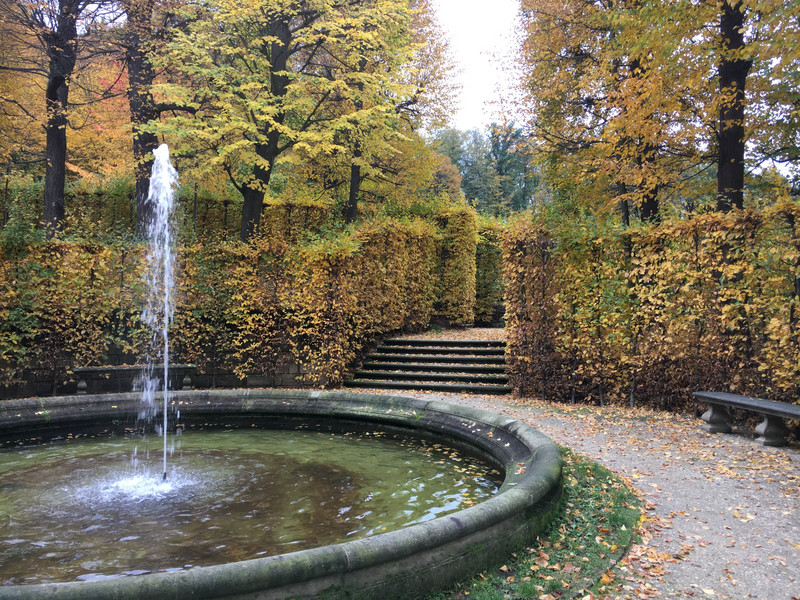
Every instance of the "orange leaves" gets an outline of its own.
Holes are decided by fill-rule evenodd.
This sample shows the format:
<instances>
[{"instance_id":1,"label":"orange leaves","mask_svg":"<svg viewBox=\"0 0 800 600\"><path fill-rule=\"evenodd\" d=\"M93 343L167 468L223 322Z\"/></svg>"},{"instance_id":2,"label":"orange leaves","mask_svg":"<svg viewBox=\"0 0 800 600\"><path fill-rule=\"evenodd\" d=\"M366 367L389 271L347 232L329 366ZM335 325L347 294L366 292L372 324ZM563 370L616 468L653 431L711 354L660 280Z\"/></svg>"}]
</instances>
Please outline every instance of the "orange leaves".
<instances>
[{"instance_id":1,"label":"orange leaves","mask_svg":"<svg viewBox=\"0 0 800 600\"><path fill-rule=\"evenodd\" d=\"M503 238L510 368L515 389L562 399L609 400L620 402L642 402L663 407L683 404L696 388L725 389L791 401L797 400L800 371L800 299L796 291L800 262L800 239L785 207L666 220L658 225L623 231L600 227L560 228L557 233L527 216L517 220Z\"/></svg>"},{"instance_id":2,"label":"orange leaves","mask_svg":"<svg viewBox=\"0 0 800 600\"><path fill-rule=\"evenodd\" d=\"M475 320L476 268L476 246L478 241L477 216L472 208L462 206L449 208L438 216L442 232L439 247L441 271L438 275L438 313L450 323L456 325L466 325L473 324Z\"/></svg>"}]
</instances>

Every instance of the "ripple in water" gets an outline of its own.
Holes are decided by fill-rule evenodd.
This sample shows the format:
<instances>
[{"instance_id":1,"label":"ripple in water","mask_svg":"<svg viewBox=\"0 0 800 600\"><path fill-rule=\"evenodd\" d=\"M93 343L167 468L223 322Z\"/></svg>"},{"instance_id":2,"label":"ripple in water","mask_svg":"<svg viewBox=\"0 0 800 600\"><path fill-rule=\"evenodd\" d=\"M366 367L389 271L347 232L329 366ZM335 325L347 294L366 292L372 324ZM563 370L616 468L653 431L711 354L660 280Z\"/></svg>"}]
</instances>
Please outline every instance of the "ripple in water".
<instances>
[{"instance_id":1,"label":"ripple in water","mask_svg":"<svg viewBox=\"0 0 800 600\"><path fill-rule=\"evenodd\" d=\"M135 469L130 465L131 441L64 442L34 449L17 449L0 452L0 523L9 523L0 529L0 585L102 578L204 566L284 553L382 533L437 517L492 496L498 488L498 474L488 466L449 449L406 440L374 439L370 436L330 435L304 432L249 430L230 432L187 432L176 441L169 478L163 481L156 439L139 453Z\"/></svg>"}]
</instances>

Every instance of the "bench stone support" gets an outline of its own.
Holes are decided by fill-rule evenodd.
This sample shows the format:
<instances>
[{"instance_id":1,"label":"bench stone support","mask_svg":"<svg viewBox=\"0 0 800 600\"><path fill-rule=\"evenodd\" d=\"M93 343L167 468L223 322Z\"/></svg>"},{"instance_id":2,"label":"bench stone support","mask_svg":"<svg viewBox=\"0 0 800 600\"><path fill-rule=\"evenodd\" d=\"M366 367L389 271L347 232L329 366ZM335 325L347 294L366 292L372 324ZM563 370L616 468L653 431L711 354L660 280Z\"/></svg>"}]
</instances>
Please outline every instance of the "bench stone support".
<instances>
[{"instance_id":1,"label":"bench stone support","mask_svg":"<svg viewBox=\"0 0 800 600\"><path fill-rule=\"evenodd\" d=\"M779 447L786 445L786 438L788 431L784 423L784 420L780 417L769 415L762 415L763 421L756 427L755 432L758 436L755 440L765 446L774 446Z\"/></svg>"},{"instance_id":2,"label":"bench stone support","mask_svg":"<svg viewBox=\"0 0 800 600\"><path fill-rule=\"evenodd\" d=\"M726 407L721 405L709 404L709 408L700 418L707 423L701 428L710 433L727 433L731 432L730 415Z\"/></svg>"},{"instance_id":3,"label":"bench stone support","mask_svg":"<svg viewBox=\"0 0 800 600\"><path fill-rule=\"evenodd\" d=\"M784 446L789 432L784 420L800 420L800 405L723 392L694 391L694 396L709 406L708 410L700 417L706 424L702 426L703 430L713 433L731 431L730 418L727 407L745 410L759 414L763 420L755 429L757 436L756 441L765 446Z\"/></svg>"}]
</instances>

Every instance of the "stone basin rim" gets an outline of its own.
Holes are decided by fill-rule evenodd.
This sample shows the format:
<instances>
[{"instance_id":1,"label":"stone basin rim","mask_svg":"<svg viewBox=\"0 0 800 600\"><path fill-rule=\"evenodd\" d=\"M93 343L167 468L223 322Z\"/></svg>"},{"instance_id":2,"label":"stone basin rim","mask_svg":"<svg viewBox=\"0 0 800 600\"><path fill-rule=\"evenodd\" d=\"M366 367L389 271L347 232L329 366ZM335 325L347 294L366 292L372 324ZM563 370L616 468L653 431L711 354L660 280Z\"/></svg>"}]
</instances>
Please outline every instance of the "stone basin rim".
<instances>
[{"instance_id":1,"label":"stone basin rim","mask_svg":"<svg viewBox=\"0 0 800 600\"><path fill-rule=\"evenodd\" d=\"M474 506L429 521L367 538L283 554L179 571L163 572L93 581L0 586L0 598L217 598L273 598L354 597L401 597L415 597L463 578L495 553L508 552L530 540L548 522L557 509L561 493L561 459L557 446L540 432L509 417L437 401L389 395L299 390L247 390L173 391L171 400L181 409L181 421L200 421L213 415L223 418L261 417L350 421L387 428L409 428L455 443L464 444L490 457L505 470L505 480L497 495ZM8 400L0 403L0 441L5 442L22 433L41 434L57 428L134 418L140 407L138 393Z\"/></svg>"}]
</instances>

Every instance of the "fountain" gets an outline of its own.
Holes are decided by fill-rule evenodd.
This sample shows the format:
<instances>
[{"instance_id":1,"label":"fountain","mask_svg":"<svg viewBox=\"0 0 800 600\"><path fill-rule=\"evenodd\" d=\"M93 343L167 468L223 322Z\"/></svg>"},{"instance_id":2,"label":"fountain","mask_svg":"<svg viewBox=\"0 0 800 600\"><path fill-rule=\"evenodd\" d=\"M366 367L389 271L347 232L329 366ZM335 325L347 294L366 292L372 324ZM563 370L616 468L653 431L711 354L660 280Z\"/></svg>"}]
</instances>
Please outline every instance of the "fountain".
<instances>
[{"instance_id":1,"label":"fountain","mask_svg":"<svg viewBox=\"0 0 800 600\"><path fill-rule=\"evenodd\" d=\"M155 417L157 392L152 364L143 376L143 394L131 393L13 400L0 403L0 446L17 453L16 462L43 462L50 471L65 470L69 479L88 478L67 489L45 483L46 494L25 503L34 505L34 518L73 521L91 537L109 536L111 544L128 544L138 538L144 525L124 526L132 518L175 502L177 509L146 525L160 535L174 519L201 520L185 537L184 546L215 549L233 544L220 536L231 528L257 531L249 554L223 553L204 561L162 565L146 540L128 557L116 558L109 576L69 532L53 535L69 538L70 557L43 549L49 565L75 561L90 572L74 580L0 585L0 598L111 599L160 598L416 598L482 570L535 537L556 513L561 497L561 461L557 447L541 433L512 419L477 410L431 401L382 395L290 390L169 391L168 383L169 350L167 336L170 318L173 259L169 251L169 212L175 180L166 145L157 150L150 197L161 198L150 234L159 242L149 261L148 275L159 302L147 306L142 317L154 328L153 340L164 366L162 399L163 481L167 478L167 408L173 406L186 430L214 430L197 443L207 463L226 456L213 450L217 437L246 429L249 437L235 444L241 457L236 469L248 477L240 481L209 465L196 471L176 465L164 487L149 485L142 495L138 476L106 479L79 463L76 469L59 448L37 459L35 444L97 436L118 440L128 431L136 431L142 417ZM326 469L327 486L302 507L289 508L293 521L307 521L306 530L314 531L345 523L339 538L315 538L301 550L276 545L270 526L259 525L258 516L275 509L266 498L276 489L293 485L296 475L277 483L279 473L266 468L279 457L262 458L256 448L265 445L266 429L324 433L341 439L350 436L398 436L449 449L450 454L477 456L503 475L499 490L454 509L446 498L384 532L384 523L366 526L353 535L353 520L343 515L351 511L365 517L378 484L368 483L369 495L359 495L349 481L358 475L348 467L364 461L355 456ZM16 476L0 464L0 523L15 536L6 545L25 542L26 531L14 531L16 515L5 495L25 496L28 471ZM344 504L314 520L307 509L325 505L334 496L346 496ZM238 495L241 487L252 487L260 504L240 508ZM228 520L198 513L201 495L217 513L223 504ZM282 470L307 468L290 459ZM452 473L466 470L461 461ZM325 456L338 451L325 448ZM105 454L98 466L105 468Z\"/></svg>"},{"instance_id":2,"label":"fountain","mask_svg":"<svg viewBox=\"0 0 800 600\"><path fill-rule=\"evenodd\" d=\"M181 411L181 420L187 428L219 425L225 428L273 428L339 432L381 432L404 434L483 457L501 471L504 479L497 493L485 500L443 516L362 538L286 553L200 567L89 581L0 586L0 598L227 598L350 598L357 597L416 598L478 572L529 542L544 528L557 511L561 493L559 449L541 433L508 417L434 401L379 395L293 390L196 390L173 392L172 401ZM34 441L135 428L140 407L137 393L29 399L0 402L0 444L5 447L23 447ZM136 533L120 530L119 539ZM137 564L131 564L129 571L137 572Z\"/></svg>"},{"instance_id":3,"label":"fountain","mask_svg":"<svg viewBox=\"0 0 800 600\"><path fill-rule=\"evenodd\" d=\"M155 394L159 379L155 375L155 359L160 356L163 367L162 379L163 383L162 401L163 413L161 432L163 439L163 480L167 479L169 380L169 328L173 315L174 264L175 260L172 239L172 215L175 188L178 181L177 173L170 162L168 145L162 143L154 152L154 161L151 173L149 194L147 200L152 216L147 232L148 248L145 276L147 294L146 305L142 314L143 321L151 330L150 348L140 381L144 408L141 417L151 422L156 412Z\"/></svg>"}]
</instances>

